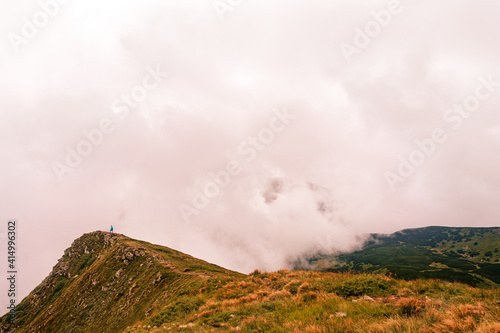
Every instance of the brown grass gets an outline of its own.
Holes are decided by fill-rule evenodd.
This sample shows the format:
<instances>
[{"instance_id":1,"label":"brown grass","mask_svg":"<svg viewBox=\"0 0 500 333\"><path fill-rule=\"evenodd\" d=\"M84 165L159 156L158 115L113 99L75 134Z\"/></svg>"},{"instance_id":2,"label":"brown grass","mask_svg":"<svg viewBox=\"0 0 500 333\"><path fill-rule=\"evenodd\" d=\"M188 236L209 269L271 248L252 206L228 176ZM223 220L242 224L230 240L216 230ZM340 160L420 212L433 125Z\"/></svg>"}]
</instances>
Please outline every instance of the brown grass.
<instances>
[{"instance_id":1,"label":"brown grass","mask_svg":"<svg viewBox=\"0 0 500 333\"><path fill-rule=\"evenodd\" d=\"M422 280L406 282L385 277L394 287L394 293L382 296L368 295L374 300L353 302L363 297L345 297L332 292L331 284L358 277L353 273L333 274L281 270L273 273L258 273L243 280L236 280L223 285L204 302L195 315L185 317L187 321L169 329L152 330L147 332L185 332L175 328L193 321L196 325L196 331L205 332L227 332L232 331L255 332L342 332L397 333L401 332L416 333L442 333L459 332L482 333L500 333L500 291L493 289L480 289L458 284Z\"/></svg>"}]
</instances>

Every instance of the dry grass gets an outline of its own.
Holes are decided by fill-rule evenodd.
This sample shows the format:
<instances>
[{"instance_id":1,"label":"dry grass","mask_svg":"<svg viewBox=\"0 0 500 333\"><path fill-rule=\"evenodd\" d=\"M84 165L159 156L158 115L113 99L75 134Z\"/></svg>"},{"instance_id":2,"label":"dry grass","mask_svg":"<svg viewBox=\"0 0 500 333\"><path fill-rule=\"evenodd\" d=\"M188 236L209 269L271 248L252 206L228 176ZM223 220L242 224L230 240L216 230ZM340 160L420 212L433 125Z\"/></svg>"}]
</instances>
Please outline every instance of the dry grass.
<instances>
[{"instance_id":1,"label":"dry grass","mask_svg":"<svg viewBox=\"0 0 500 333\"><path fill-rule=\"evenodd\" d=\"M483 333L500 333L500 291L496 289L479 289L459 284L424 280L406 282L383 276L370 276L347 273L343 274L324 273L281 270L277 272L267 273L255 272L242 280L234 280L222 285L215 291L209 295L202 293L197 297L204 297L204 303L194 315L186 317L186 323L176 323L166 328L151 329L147 332L222 332L226 331L257 332L362 332L384 333L413 332L439 333L460 332ZM355 288L358 282L374 293L360 296L345 296L346 288ZM178 328L190 323L195 326L188 328Z\"/></svg>"}]
</instances>

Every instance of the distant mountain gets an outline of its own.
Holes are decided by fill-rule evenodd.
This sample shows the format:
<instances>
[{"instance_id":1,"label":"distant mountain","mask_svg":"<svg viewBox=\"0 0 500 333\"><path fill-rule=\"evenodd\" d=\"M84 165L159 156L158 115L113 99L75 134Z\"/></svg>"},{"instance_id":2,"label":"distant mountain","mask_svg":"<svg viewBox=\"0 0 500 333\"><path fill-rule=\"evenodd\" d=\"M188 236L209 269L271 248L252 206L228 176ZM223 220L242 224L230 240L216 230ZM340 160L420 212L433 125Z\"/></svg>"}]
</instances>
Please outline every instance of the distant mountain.
<instances>
[{"instance_id":1,"label":"distant mountain","mask_svg":"<svg viewBox=\"0 0 500 333\"><path fill-rule=\"evenodd\" d=\"M296 269L306 268L315 270L336 272L347 271L390 273L400 278L407 279L430 278L466 283L475 286L500 285L500 228L462 228L440 227L427 227L425 228L402 230L391 235L373 234L370 239L361 250L351 253L346 253L338 255L318 254L307 258L308 265L297 264Z\"/></svg>"}]
</instances>

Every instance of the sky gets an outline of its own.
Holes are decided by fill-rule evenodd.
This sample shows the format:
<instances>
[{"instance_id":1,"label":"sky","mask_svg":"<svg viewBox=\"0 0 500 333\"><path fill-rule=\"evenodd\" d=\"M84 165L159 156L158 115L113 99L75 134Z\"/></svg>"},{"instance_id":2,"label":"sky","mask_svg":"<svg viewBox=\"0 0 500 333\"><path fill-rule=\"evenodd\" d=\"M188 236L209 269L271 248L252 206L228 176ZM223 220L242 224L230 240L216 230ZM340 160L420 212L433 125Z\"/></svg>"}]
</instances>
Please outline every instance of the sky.
<instances>
[{"instance_id":1,"label":"sky","mask_svg":"<svg viewBox=\"0 0 500 333\"><path fill-rule=\"evenodd\" d=\"M368 233L391 233L402 229L429 226L500 226L500 172L500 43L499 1L430 1L224 0L218 1L46 0L0 1L0 212L1 270L7 274L7 229L9 219L17 220L16 257L19 301L46 277L73 240L85 233L111 228L130 237L166 246L245 274L257 269L269 271L287 267L289 262L313 251L339 252L359 248ZM8 303L5 280L0 293L0 303Z\"/></svg>"}]
</instances>

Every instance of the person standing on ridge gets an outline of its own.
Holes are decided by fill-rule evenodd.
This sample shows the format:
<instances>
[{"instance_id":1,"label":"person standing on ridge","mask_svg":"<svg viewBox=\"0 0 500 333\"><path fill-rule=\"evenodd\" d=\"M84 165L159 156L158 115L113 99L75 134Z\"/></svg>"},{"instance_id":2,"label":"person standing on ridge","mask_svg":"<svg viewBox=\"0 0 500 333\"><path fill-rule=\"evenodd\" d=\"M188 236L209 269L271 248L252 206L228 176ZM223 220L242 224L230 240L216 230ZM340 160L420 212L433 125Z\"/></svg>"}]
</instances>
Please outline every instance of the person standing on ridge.
<instances>
[{"instance_id":1,"label":"person standing on ridge","mask_svg":"<svg viewBox=\"0 0 500 333\"><path fill-rule=\"evenodd\" d=\"M113 233L113 226L111 224L110 232Z\"/></svg>"}]
</instances>

